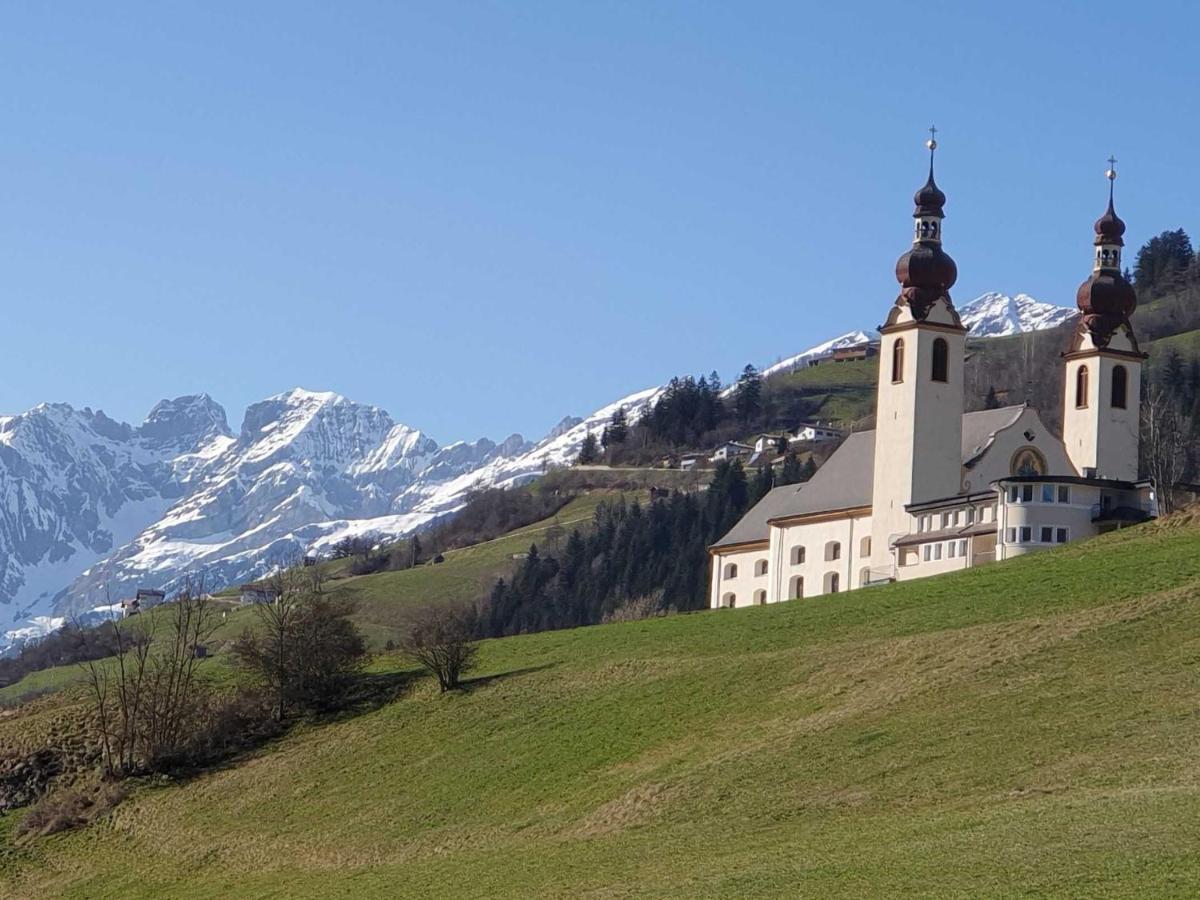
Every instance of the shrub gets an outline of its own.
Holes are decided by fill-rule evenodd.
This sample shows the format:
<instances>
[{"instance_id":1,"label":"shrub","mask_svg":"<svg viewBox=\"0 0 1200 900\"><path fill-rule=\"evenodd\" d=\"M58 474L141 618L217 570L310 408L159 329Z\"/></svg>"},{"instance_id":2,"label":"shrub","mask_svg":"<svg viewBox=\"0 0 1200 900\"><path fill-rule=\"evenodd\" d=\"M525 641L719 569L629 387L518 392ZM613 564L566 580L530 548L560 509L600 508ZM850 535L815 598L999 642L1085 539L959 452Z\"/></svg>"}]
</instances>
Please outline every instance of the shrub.
<instances>
[{"instance_id":1,"label":"shrub","mask_svg":"<svg viewBox=\"0 0 1200 900\"><path fill-rule=\"evenodd\" d=\"M127 792L120 786L110 782L103 782L88 788L73 787L47 795L34 805L16 827L15 832L18 837L46 836L82 826L108 813L125 798Z\"/></svg>"},{"instance_id":2,"label":"shrub","mask_svg":"<svg viewBox=\"0 0 1200 900\"><path fill-rule=\"evenodd\" d=\"M473 667L477 651L474 639L476 632L476 615L472 606L430 605L417 613L401 643L404 651L437 678L441 692L445 692L459 687L463 675Z\"/></svg>"}]
</instances>

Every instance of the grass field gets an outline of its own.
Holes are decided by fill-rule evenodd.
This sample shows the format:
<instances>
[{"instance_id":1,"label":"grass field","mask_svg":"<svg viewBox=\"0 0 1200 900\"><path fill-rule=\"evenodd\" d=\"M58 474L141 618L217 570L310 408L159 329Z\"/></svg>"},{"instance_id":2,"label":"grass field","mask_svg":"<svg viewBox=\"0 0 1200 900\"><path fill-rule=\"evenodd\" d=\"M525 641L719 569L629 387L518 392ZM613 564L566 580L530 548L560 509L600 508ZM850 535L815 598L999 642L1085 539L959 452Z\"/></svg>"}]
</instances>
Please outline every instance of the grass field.
<instances>
[{"instance_id":1,"label":"grass field","mask_svg":"<svg viewBox=\"0 0 1200 900\"><path fill-rule=\"evenodd\" d=\"M474 897L1197 896L1200 882L1200 522L1182 517L1029 557L940 578L769 607L712 612L486 642L477 678L466 692L441 696L426 678L385 708L300 730L227 768L181 783L143 788L96 826L0 852L0 894L18 897ZM403 662L385 658L380 668L404 672Z\"/></svg>"}]
</instances>

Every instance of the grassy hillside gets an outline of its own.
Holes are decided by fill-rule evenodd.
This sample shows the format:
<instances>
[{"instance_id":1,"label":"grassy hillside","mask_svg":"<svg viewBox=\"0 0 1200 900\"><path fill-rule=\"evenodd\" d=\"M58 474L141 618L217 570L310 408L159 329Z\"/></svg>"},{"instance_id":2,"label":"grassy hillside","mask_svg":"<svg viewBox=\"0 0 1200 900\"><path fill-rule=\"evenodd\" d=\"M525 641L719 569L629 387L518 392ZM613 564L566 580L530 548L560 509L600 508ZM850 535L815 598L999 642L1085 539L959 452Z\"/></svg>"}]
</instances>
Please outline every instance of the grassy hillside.
<instances>
[{"instance_id":1,"label":"grassy hillside","mask_svg":"<svg viewBox=\"0 0 1200 900\"><path fill-rule=\"evenodd\" d=\"M142 788L99 825L4 852L0 892L22 897L687 897L924 895L951 896L1195 896L1200 890L1200 786L1195 763L1200 737L1200 522L1183 517L970 572L778 606L714 612L491 641L484 645L478 679L462 694L440 695L426 678L389 706L298 731L243 761L184 783ZM380 668L406 678L403 662L385 658Z\"/></svg>"}]
</instances>

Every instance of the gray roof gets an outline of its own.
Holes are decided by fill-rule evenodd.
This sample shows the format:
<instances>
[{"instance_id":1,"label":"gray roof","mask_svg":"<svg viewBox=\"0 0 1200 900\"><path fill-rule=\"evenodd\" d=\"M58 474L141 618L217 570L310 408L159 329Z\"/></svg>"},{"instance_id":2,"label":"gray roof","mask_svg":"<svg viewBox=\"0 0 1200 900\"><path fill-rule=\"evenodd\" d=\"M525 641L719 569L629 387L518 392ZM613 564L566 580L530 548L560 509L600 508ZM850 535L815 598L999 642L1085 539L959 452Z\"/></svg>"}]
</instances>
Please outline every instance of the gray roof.
<instances>
[{"instance_id":1,"label":"gray roof","mask_svg":"<svg viewBox=\"0 0 1200 900\"><path fill-rule=\"evenodd\" d=\"M712 546L717 547L768 539L769 534L768 519L813 514L872 505L875 431L851 433L807 483L774 489L744 515L728 533ZM962 456L964 465L976 462L990 447L995 433L1016 422L1026 406L1018 405L963 414L962 423Z\"/></svg>"},{"instance_id":2,"label":"gray roof","mask_svg":"<svg viewBox=\"0 0 1200 900\"><path fill-rule=\"evenodd\" d=\"M772 489L739 520L730 531L713 546L716 547L764 540L768 538L769 531L767 523L769 519L788 514L802 489L807 489L807 485L788 485Z\"/></svg>"}]
</instances>

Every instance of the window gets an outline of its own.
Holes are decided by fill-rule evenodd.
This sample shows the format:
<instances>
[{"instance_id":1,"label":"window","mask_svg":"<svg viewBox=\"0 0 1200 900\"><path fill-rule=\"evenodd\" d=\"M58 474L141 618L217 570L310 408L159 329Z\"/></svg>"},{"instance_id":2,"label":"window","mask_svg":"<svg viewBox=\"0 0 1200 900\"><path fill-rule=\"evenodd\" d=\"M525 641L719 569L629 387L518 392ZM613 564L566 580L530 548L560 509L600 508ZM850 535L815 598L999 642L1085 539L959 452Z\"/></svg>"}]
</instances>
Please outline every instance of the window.
<instances>
[{"instance_id":1,"label":"window","mask_svg":"<svg viewBox=\"0 0 1200 900\"><path fill-rule=\"evenodd\" d=\"M1056 529L1055 539L1056 543L1064 543L1068 542L1069 537L1067 528L1061 527Z\"/></svg>"},{"instance_id":2,"label":"window","mask_svg":"<svg viewBox=\"0 0 1200 900\"><path fill-rule=\"evenodd\" d=\"M871 538L868 536L864 536L860 541L860 557L865 558L870 556L871 552Z\"/></svg>"},{"instance_id":3,"label":"window","mask_svg":"<svg viewBox=\"0 0 1200 900\"><path fill-rule=\"evenodd\" d=\"M947 558L954 559L957 555L957 541L950 541L947 547Z\"/></svg>"},{"instance_id":4,"label":"window","mask_svg":"<svg viewBox=\"0 0 1200 900\"><path fill-rule=\"evenodd\" d=\"M1019 541L1022 543L1028 543L1032 542L1032 526L1022 526L1019 530Z\"/></svg>"},{"instance_id":5,"label":"window","mask_svg":"<svg viewBox=\"0 0 1200 900\"><path fill-rule=\"evenodd\" d=\"M944 383L948 381L948 345L945 339L939 337L934 340L932 348L932 371L931 376L933 381Z\"/></svg>"},{"instance_id":6,"label":"window","mask_svg":"<svg viewBox=\"0 0 1200 900\"><path fill-rule=\"evenodd\" d=\"M796 546L791 549L791 555L790 557L792 565L802 565L805 561L805 546Z\"/></svg>"},{"instance_id":7,"label":"window","mask_svg":"<svg viewBox=\"0 0 1200 900\"><path fill-rule=\"evenodd\" d=\"M766 575L768 570L768 561L764 559L762 560L758 560L755 564L755 575L758 576Z\"/></svg>"},{"instance_id":8,"label":"window","mask_svg":"<svg viewBox=\"0 0 1200 900\"><path fill-rule=\"evenodd\" d=\"M736 605L736 596L732 593L727 593L723 599L722 606L729 608L734 608Z\"/></svg>"},{"instance_id":9,"label":"window","mask_svg":"<svg viewBox=\"0 0 1200 900\"><path fill-rule=\"evenodd\" d=\"M1032 502L1034 495L1034 484L1023 484L1021 487L1021 502Z\"/></svg>"},{"instance_id":10,"label":"window","mask_svg":"<svg viewBox=\"0 0 1200 900\"><path fill-rule=\"evenodd\" d=\"M961 539L959 542L959 556L963 558L967 556L968 541L965 539Z\"/></svg>"},{"instance_id":11,"label":"window","mask_svg":"<svg viewBox=\"0 0 1200 900\"><path fill-rule=\"evenodd\" d=\"M736 564L730 563L725 566L724 575L725 578L729 579L737 577L738 568Z\"/></svg>"},{"instance_id":12,"label":"window","mask_svg":"<svg viewBox=\"0 0 1200 900\"><path fill-rule=\"evenodd\" d=\"M898 338L893 345L892 354L892 383L899 383L903 381L904 358L904 343L903 338Z\"/></svg>"},{"instance_id":13,"label":"window","mask_svg":"<svg viewBox=\"0 0 1200 900\"><path fill-rule=\"evenodd\" d=\"M1014 503L1018 502L1019 496L1019 489L1017 485L1010 485L1008 493L1008 499L1009 503Z\"/></svg>"},{"instance_id":14,"label":"window","mask_svg":"<svg viewBox=\"0 0 1200 900\"><path fill-rule=\"evenodd\" d=\"M789 586L789 599L801 599L804 595L804 579L800 576L794 576L790 579Z\"/></svg>"},{"instance_id":15,"label":"window","mask_svg":"<svg viewBox=\"0 0 1200 900\"><path fill-rule=\"evenodd\" d=\"M1060 503L1070 503L1070 487L1067 485L1059 485L1057 489L1057 501Z\"/></svg>"},{"instance_id":16,"label":"window","mask_svg":"<svg viewBox=\"0 0 1200 900\"><path fill-rule=\"evenodd\" d=\"M966 511L966 518L965 520L967 525L973 524L975 520L975 511L974 507L969 507Z\"/></svg>"},{"instance_id":17,"label":"window","mask_svg":"<svg viewBox=\"0 0 1200 900\"><path fill-rule=\"evenodd\" d=\"M1089 405L1087 401L1089 377L1087 365L1081 365L1077 371L1076 377L1075 404L1076 408L1085 408Z\"/></svg>"},{"instance_id":18,"label":"window","mask_svg":"<svg viewBox=\"0 0 1200 900\"><path fill-rule=\"evenodd\" d=\"M839 573L833 572L825 574L825 593L835 593L839 592L840 584L840 580Z\"/></svg>"},{"instance_id":19,"label":"window","mask_svg":"<svg viewBox=\"0 0 1200 900\"><path fill-rule=\"evenodd\" d=\"M1127 371L1125 366L1118 364L1113 369L1112 373L1111 396L1111 405L1113 408L1126 409L1127 382Z\"/></svg>"},{"instance_id":20,"label":"window","mask_svg":"<svg viewBox=\"0 0 1200 900\"><path fill-rule=\"evenodd\" d=\"M942 559L943 548L941 543L939 543L934 545L933 552L933 558L935 561Z\"/></svg>"},{"instance_id":21,"label":"window","mask_svg":"<svg viewBox=\"0 0 1200 900\"><path fill-rule=\"evenodd\" d=\"M951 521L950 517L950 513L944 511L941 515L940 523L941 523L940 527L943 529L949 527Z\"/></svg>"},{"instance_id":22,"label":"window","mask_svg":"<svg viewBox=\"0 0 1200 900\"><path fill-rule=\"evenodd\" d=\"M923 559L927 562L931 560L932 556L932 544L926 544L923 548Z\"/></svg>"},{"instance_id":23,"label":"window","mask_svg":"<svg viewBox=\"0 0 1200 900\"><path fill-rule=\"evenodd\" d=\"M841 553L841 547L840 542L835 541L831 541L826 544L825 551L825 561L834 561L840 559Z\"/></svg>"},{"instance_id":24,"label":"window","mask_svg":"<svg viewBox=\"0 0 1200 900\"><path fill-rule=\"evenodd\" d=\"M1007 530L1005 539L1007 543L1015 543L1017 538L1017 533L1015 528L1009 527Z\"/></svg>"},{"instance_id":25,"label":"window","mask_svg":"<svg viewBox=\"0 0 1200 900\"><path fill-rule=\"evenodd\" d=\"M766 605L766 590L757 590L754 595L754 605Z\"/></svg>"},{"instance_id":26,"label":"window","mask_svg":"<svg viewBox=\"0 0 1200 900\"><path fill-rule=\"evenodd\" d=\"M1053 539L1053 528L1049 526L1042 526L1040 530L1040 542L1045 543L1052 543Z\"/></svg>"},{"instance_id":27,"label":"window","mask_svg":"<svg viewBox=\"0 0 1200 900\"><path fill-rule=\"evenodd\" d=\"M1055 489L1054 485L1048 484L1043 484L1041 487L1041 502L1046 503L1053 503L1055 498Z\"/></svg>"}]
</instances>

